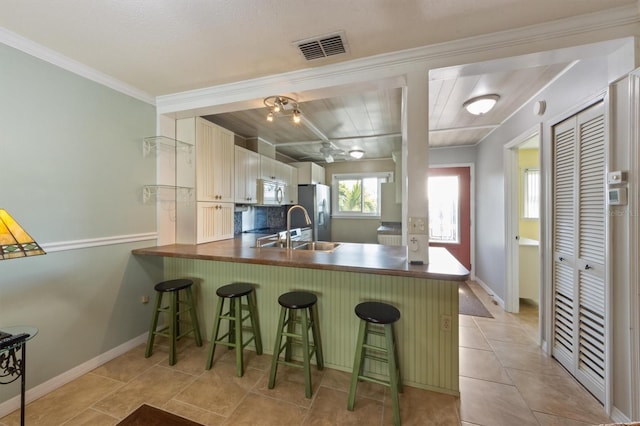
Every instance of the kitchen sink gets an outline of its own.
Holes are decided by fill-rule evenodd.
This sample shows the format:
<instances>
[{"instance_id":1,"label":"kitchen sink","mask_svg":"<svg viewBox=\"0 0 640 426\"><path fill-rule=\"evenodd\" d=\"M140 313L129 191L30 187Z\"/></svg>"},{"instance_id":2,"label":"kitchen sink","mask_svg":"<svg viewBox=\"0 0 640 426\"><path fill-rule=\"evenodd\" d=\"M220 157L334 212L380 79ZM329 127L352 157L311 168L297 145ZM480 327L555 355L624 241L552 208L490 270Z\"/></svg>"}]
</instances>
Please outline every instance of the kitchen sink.
<instances>
[{"instance_id":1,"label":"kitchen sink","mask_svg":"<svg viewBox=\"0 0 640 426\"><path fill-rule=\"evenodd\" d=\"M291 241L291 248L294 250L306 250L311 251L332 252L340 246L341 243L321 241ZM286 245L284 240L270 238L261 238L256 241L256 248L272 248L285 249Z\"/></svg>"},{"instance_id":2,"label":"kitchen sink","mask_svg":"<svg viewBox=\"0 0 640 426\"><path fill-rule=\"evenodd\" d=\"M340 243L335 242L317 241L312 242L301 242L302 244L293 247L294 250L303 250L316 251L331 252L337 249L340 245Z\"/></svg>"}]
</instances>

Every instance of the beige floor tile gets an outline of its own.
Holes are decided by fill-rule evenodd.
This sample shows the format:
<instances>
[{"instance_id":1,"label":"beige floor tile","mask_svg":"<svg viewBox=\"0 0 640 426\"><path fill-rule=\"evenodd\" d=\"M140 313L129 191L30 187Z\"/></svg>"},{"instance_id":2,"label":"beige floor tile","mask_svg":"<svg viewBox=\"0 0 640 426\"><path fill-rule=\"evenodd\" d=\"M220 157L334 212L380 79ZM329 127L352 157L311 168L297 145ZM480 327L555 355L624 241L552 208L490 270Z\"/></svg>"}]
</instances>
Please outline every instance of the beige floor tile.
<instances>
[{"instance_id":1,"label":"beige floor tile","mask_svg":"<svg viewBox=\"0 0 640 426\"><path fill-rule=\"evenodd\" d=\"M536 412L534 411L533 413L536 418L541 426L589 426L591 423L586 423L570 419L564 417L560 417L544 413Z\"/></svg>"},{"instance_id":2,"label":"beige floor tile","mask_svg":"<svg viewBox=\"0 0 640 426\"><path fill-rule=\"evenodd\" d=\"M514 386L490 382L471 378L461 377L460 382L461 393L460 402L460 420L479 425L490 426L513 426L538 425L537 421L527 406L525 401Z\"/></svg>"},{"instance_id":3,"label":"beige floor tile","mask_svg":"<svg viewBox=\"0 0 640 426\"><path fill-rule=\"evenodd\" d=\"M476 325L472 317L468 315L464 315L460 314L459 317L459 326L462 327L476 327Z\"/></svg>"},{"instance_id":4,"label":"beige floor tile","mask_svg":"<svg viewBox=\"0 0 640 426\"><path fill-rule=\"evenodd\" d=\"M464 347L480 349L485 350L492 350L489 344L482 333L478 328L464 327L459 327L459 346Z\"/></svg>"},{"instance_id":5,"label":"beige floor tile","mask_svg":"<svg viewBox=\"0 0 640 426\"><path fill-rule=\"evenodd\" d=\"M452 396L411 387L405 386L403 392L399 396L401 421L403 426L418 425L449 426L458 425L460 422L458 410L458 398ZM384 425L393 424L393 412L390 397L386 397L384 407Z\"/></svg>"},{"instance_id":6,"label":"beige floor tile","mask_svg":"<svg viewBox=\"0 0 640 426\"><path fill-rule=\"evenodd\" d=\"M69 420L88 408L94 403L125 385L121 382L89 373L57 389L43 397L31 403L26 407L25 418L25 423L31 426L58 426ZM19 425L19 409L1 420L8 426Z\"/></svg>"},{"instance_id":7,"label":"beige floor tile","mask_svg":"<svg viewBox=\"0 0 640 426\"><path fill-rule=\"evenodd\" d=\"M116 425L121 420L100 412L92 409L88 409L83 411L77 416L73 418L64 424L64 426L112 426Z\"/></svg>"},{"instance_id":8,"label":"beige floor tile","mask_svg":"<svg viewBox=\"0 0 640 426\"><path fill-rule=\"evenodd\" d=\"M258 355L255 351L247 350L243 350L243 360L245 368L254 368L259 370L268 372L271 365L272 355L266 354ZM216 349L216 352L220 352L221 356L218 359L218 355L215 356L216 360L215 362L223 362L232 363L235 365L235 350L229 350L225 347L221 347Z\"/></svg>"},{"instance_id":9,"label":"beige floor tile","mask_svg":"<svg viewBox=\"0 0 640 426\"><path fill-rule=\"evenodd\" d=\"M383 416L383 403L379 399L378 401L364 397L358 392L353 412L347 409L348 397L348 392L340 391L322 386L318 391L312 407L303 424L316 426L349 425L381 425Z\"/></svg>"},{"instance_id":10,"label":"beige floor tile","mask_svg":"<svg viewBox=\"0 0 640 426\"><path fill-rule=\"evenodd\" d=\"M231 415L225 424L237 426L252 425L270 426L295 425L301 425L308 413L308 409L296 405L281 401L274 402L273 400L267 397L253 393L249 393L242 401Z\"/></svg>"},{"instance_id":11,"label":"beige floor tile","mask_svg":"<svg viewBox=\"0 0 640 426\"><path fill-rule=\"evenodd\" d=\"M522 396L530 408L534 411L550 414L590 423L606 423L610 421L604 413L602 406L572 378L570 378L512 369L507 369L508 372Z\"/></svg>"},{"instance_id":12,"label":"beige floor tile","mask_svg":"<svg viewBox=\"0 0 640 426\"><path fill-rule=\"evenodd\" d=\"M268 389L268 374L265 374L253 391L267 397L289 402L305 408L309 408L313 400L305 397L305 389L304 374L301 368L290 367L285 365L279 365L277 372L274 389ZM317 391L322 380L323 375L323 371L319 371L312 365L311 372L312 398Z\"/></svg>"},{"instance_id":13,"label":"beige floor tile","mask_svg":"<svg viewBox=\"0 0 640 426\"><path fill-rule=\"evenodd\" d=\"M506 371L500 363L494 352L490 351L460 347L459 350L460 366L459 374L462 376L502 383L507 384L513 384L513 383Z\"/></svg>"},{"instance_id":14,"label":"beige floor tile","mask_svg":"<svg viewBox=\"0 0 640 426\"><path fill-rule=\"evenodd\" d=\"M349 391L351 380L351 373L340 371L333 369L326 369L324 372L321 384L322 387L326 387L348 393ZM385 386L379 384L366 381L360 381L357 386L356 394L359 396L372 399L383 402L385 393Z\"/></svg>"},{"instance_id":15,"label":"beige floor tile","mask_svg":"<svg viewBox=\"0 0 640 426\"><path fill-rule=\"evenodd\" d=\"M206 410L200 408L193 405L172 399L165 404L162 408L167 411L196 422L206 426L216 426L224 424L226 418Z\"/></svg>"},{"instance_id":16,"label":"beige floor tile","mask_svg":"<svg viewBox=\"0 0 640 426\"><path fill-rule=\"evenodd\" d=\"M158 407L162 406L176 394L186 387L189 384L194 381L195 377L169 368L164 366L156 365L146 371L118 390L118 392L107 397L94 404L93 408L121 419L125 417L141 404L146 403Z\"/></svg>"},{"instance_id":17,"label":"beige floor tile","mask_svg":"<svg viewBox=\"0 0 640 426\"><path fill-rule=\"evenodd\" d=\"M246 395L248 391L255 387L258 382L266 373L248 367L242 377L236 377L235 363L220 362L214 365L212 369L198 376L196 380L175 396L174 400L189 404L214 413L221 416L228 417Z\"/></svg>"},{"instance_id":18,"label":"beige floor tile","mask_svg":"<svg viewBox=\"0 0 640 426\"><path fill-rule=\"evenodd\" d=\"M542 350L536 345L523 345L506 342L490 340L489 342L501 364L506 368L510 368L529 371L538 372L542 374L563 376L568 378L568 373L560 365L557 361L542 352Z\"/></svg>"},{"instance_id":19,"label":"beige floor tile","mask_svg":"<svg viewBox=\"0 0 640 426\"><path fill-rule=\"evenodd\" d=\"M92 373L123 382L128 382L163 359L165 355L156 351L150 358L144 358L145 349L145 345L141 345L114 359L93 370Z\"/></svg>"},{"instance_id":20,"label":"beige floor tile","mask_svg":"<svg viewBox=\"0 0 640 426\"><path fill-rule=\"evenodd\" d=\"M489 319L475 317L475 320L478 326L486 338L492 340L504 341L513 343L526 344L536 344L535 339L532 339L531 336L524 331L521 326L516 323L509 323L499 322Z\"/></svg>"}]
</instances>

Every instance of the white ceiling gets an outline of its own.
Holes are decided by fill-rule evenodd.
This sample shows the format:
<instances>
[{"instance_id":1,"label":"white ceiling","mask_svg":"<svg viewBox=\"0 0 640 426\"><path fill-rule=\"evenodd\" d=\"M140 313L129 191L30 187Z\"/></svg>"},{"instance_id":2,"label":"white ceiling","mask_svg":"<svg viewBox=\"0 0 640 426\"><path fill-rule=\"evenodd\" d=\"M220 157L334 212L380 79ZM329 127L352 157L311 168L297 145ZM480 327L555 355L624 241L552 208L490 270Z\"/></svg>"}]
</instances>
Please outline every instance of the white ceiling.
<instances>
[{"instance_id":1,"label":"white ceiling","mask_svg":"<svg viewBox=\"0 0 640 426\"><path fill-rule=\"evenodd\" d=\"M280 0L276 1L254 0L1 0L0 5L0 27L154 96L158 96L318 66L511 29L632 4L637 0L402 0ZM279 151L297 158L319 153L320 133L330 139L334 147L345 151L357 145L367 151L365 158L385 157L399 144L401 91L393 88L304 102L300 106L306 119L315 124L316 132L301 125L299 135L280 122L274 129L265 128L263 119L266 109L226 114L213 119L227 124L230 129L244 136L260 136L277 145ZM475 144L565 68L569 62L546 62L522 67L471 73L452 72L432 73L430 87L430 146L449 146ZM343 30L348 48L348 54L312 61L305 61L292 42ZM487 93L497 93L502 97L492 113L480 118L468 114L460 107L467 98ZM353 139L358 136L388 135L381 138Z\"/></svg>"}]
</instances>

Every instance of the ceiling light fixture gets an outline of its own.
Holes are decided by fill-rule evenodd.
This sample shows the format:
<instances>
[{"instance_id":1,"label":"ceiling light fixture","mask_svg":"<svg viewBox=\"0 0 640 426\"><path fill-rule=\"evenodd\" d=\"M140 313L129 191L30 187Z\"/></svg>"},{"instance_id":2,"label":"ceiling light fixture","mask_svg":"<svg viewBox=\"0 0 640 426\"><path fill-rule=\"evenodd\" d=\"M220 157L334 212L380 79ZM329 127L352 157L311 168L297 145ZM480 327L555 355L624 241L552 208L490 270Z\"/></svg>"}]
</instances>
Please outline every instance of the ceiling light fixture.
<instances>
[{"instance_id":1,"label":"ceiling light fixture","mask_svg":"<svg viewBox=\"0 0 640 426\"><path fill-rule=\"evenodd\" d=\"M354 158L357 159L363 158L364 152L362 149L353 149L349 151L349 155Z\"/></svg>"},{"instance_id":2,"label":"ceiling light fixture","mask_svg":"<svg viewBox=\"0 0 640 426\"><path fill-rule=\"evenodd\" d=\"M472 98L463 103L463 107L470 113L474 115L481 115L485 114L491 110L499 100L500 96L496 94L490 94Z\"/></svg>"},{"instance_id":3,"label":"ceiling light fixture","mask_svg":"<svg viewBox=\"0 0 640 426\"><path fill-rule=\"evenodd\" d=\"M301 120L301 113L299 109L297 101L295 99L285 96L278 95L276 96L270 96L264 99L264 104L269 110L266 118L270 123L279 116L291 116L292 123L298 124Z\"/></svg>"}]
</instances>

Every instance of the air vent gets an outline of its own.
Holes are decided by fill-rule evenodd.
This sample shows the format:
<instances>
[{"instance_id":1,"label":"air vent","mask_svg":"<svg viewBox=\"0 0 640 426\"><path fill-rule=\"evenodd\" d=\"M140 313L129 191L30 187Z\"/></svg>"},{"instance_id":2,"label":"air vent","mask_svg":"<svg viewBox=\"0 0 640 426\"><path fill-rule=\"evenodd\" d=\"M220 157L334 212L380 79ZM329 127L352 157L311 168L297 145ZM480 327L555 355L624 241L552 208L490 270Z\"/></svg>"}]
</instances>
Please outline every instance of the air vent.
<instances>
[{"instance_id":1,"label":"air vent","mask_svg":"<svg viewBox=\"0 0 640 426\"><path fill-rule=\"evenodd\" d=\"M294 43L298 48L305 59L309 61L347 53L348 51L345 39L344 32L340 32L327 35L319 36L299 41Z\"/></svg>"}]
</instances>

